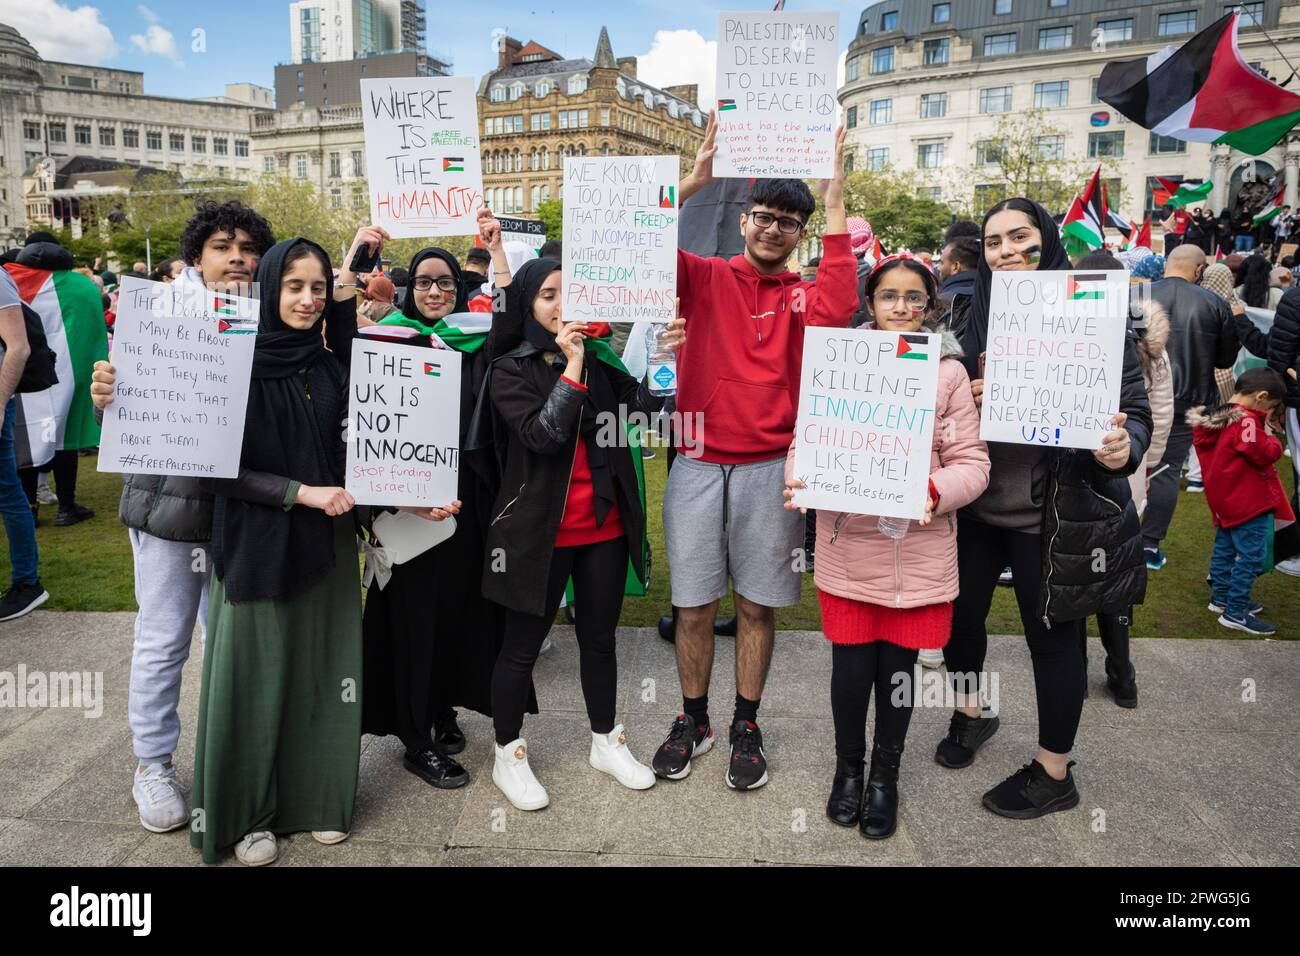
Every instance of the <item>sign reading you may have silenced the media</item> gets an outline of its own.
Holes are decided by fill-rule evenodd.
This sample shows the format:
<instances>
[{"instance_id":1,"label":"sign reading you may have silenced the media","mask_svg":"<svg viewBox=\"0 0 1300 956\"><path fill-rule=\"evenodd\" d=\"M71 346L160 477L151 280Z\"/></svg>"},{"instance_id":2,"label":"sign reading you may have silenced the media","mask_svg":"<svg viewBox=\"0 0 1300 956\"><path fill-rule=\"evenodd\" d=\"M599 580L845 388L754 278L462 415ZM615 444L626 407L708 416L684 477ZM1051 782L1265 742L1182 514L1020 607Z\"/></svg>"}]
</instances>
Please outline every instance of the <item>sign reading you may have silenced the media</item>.
<instances>
[{"instance_id":1,"label":"sign reading you may have silenced the media","mask_svg":"<svg viewBox=\"0 0 1300 956\"><path fill-rule=\"evenodd\" d=\"M718 151L712 163L715 177L774 177L829 178L834 174L834 147L837 110L838 12L774 11L720 12L718 21L716 86L718 130Z\"/></svg>"},{"instance_id":2,"label":"sign reading you may have silenced the media","mask_svg":"<svg viewBox=\"0 0 1300 956\"><path fill-rule=\"evenodd\" d=\"M1119 404L1130 287L1128 271L1091 272L1063 271L993 272L986 348L980 436L982 440L1091 450L1099 448Z\"/></svg>"},{"instance_id":3,"label":"sign reading you may have silenced the media","mask_svg":"<svg viewBox=\"0 0 1300 956\"><path fill-rule=\"evenodd\" d=\"M793 474L808 487L796 491L794 501L799 506L852 513L914 519L923 517L928 489L940 353L940 336L931 333L809 327L805 331Z\"/></svg>"},{"instance_id":4,"label":"sign reading you may have silenced the media","mask_svg":"<svg viewBox=\"0 0 1300 956\"><path fill-rule=\"evenodd\" d=\"M403 238L477 234L476 213L484 202L474 78L465 76L360 80L372 223L386 229L394 238Z\"/></svg>"}]
</instances>

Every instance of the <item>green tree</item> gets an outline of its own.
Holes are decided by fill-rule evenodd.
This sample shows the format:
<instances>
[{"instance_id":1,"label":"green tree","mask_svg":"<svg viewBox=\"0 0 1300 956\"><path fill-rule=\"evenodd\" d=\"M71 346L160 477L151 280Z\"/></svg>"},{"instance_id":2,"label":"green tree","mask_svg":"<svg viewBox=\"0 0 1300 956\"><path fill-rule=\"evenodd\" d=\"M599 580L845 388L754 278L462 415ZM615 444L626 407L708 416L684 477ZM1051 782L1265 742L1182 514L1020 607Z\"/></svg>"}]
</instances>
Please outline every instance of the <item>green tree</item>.
<instances>
[{"instance_id":1,"label":"green tree","mask_svg":"<svg viewBox=\"0 0 1300 956\"><path fill-rule=\"evenodd\" d=\"M546 239L551 240L562 240L563 236L562 215L562 199L551 199L540 202L536 207L536 218L545 224L546 232Z\"/></svg>"},{"instance_id":2,"label":"green tree","mask_svg":"<svg viewBox=\"0 0 1300 956\"><path fill-rule=\"evenodd\" d=\"M849 216L859 216L870 222L874 233L886 249L892 251L904 248L916 250L937 248L952 217L952 211L946 204L917 196L915 179L891 168L877 171L856 171L847 173L845 179L845 206ZM824 210L820 202L808 225L809 235L820 236L825 230Z\"/></svg>"}]
</instances>

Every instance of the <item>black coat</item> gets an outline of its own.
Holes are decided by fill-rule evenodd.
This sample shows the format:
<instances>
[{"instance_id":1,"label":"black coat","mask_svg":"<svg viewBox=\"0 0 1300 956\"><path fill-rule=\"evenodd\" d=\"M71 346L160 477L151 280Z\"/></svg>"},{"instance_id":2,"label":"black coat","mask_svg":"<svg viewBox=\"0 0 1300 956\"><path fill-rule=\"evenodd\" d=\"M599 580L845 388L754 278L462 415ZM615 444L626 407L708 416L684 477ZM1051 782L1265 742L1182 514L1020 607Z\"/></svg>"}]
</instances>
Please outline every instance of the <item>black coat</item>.
<instances>
[{"instance_id":1,"label":"black coat","mask_svg":"<svg viewBox=\"0 0 1300 956\"><path fill-rule=\"evenodd\" d=\"M1268 366L1283 375L1288 387L1287 406L1300 409L1300 387L1287 373L1289 369L1300 369L1300 288L1293 288L1283 295L1276 309L1273 324L1268 337Z\"/></svg>"},{"instance_id":2,"label":"black coat","mask_svg":"<svg viewBox=\"0 0 1300 956\"><path fill-rule=\"evenodd\" d=\"M1173 373L1174 400L1177 406L1183 408L1199 405L1216 405L1220 399L1213 369L1233 367L1242 344L1262 357L1267 354L1267 344L1264 337L1248 318L1234 316L1226 301L1208 290L1177 276L1170 276L1152 283L1150 290L1153 304L1163 309L1169 320L1170 336L1166 346Z\"/></svg>"}]
</instances>

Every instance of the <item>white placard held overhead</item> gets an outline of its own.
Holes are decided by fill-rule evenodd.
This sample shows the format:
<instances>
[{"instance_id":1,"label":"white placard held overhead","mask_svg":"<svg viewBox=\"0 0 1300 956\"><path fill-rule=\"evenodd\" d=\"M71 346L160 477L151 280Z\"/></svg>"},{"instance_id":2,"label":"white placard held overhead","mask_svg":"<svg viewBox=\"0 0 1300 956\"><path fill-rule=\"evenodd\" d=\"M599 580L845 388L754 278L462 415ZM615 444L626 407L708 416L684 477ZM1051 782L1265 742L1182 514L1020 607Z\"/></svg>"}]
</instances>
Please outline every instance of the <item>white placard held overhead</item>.
<instances>
[{"instance_id":1,"label":"white placard held overhead","mask_svg":"<svg viewBox=\"0 0 1300 956\"><path fill-rule=\"evenodd\" d=\"M360 80L372 223L386 229L394 238L425 237L478 234L476 212L484 205L475 78L466 76Z\"/></svg>"},{"instance_id":2,"label":"white placard held overhead","mask_svg":"<svg viewBox=\"0 0 1300 956\"><path fill-rule=\"evenodd\" d=\"M360 505L441 507L456 500L459 454L461 354L453 350L426 348L358 338L352 348L345 487Z\"/></svg>"},{"instance_id":3,"label":"white placard held overhead","mask_svg":"<svg viewBox=\"0 0 1300 956\"><path fill-rule=\"evenodd\" d=\"M584 156L565 158L563 192L563 314L565 321L608 322L670 322L675 314L677 259L679 157L620 157Z\"/></svg>"},{"instance_id":4,"label":"white placard held overhead","mask_svg":"<svg viewBox=\"0 0 1300 956\"><path fill-rule=\"evenodd\" d=\"M1128 271L1086 272L1062 271L993 272L986 348L980 436L983 440L1064 448L1098 449L1119 404L1130 287Z\"/></svg>"},{"instance_id":5,"label":"white placard held overhead","mask_svg":"<svg viewBox=\"0 0 1300 956\"><path fill-rule=\"evenodd\" d=\"M852 513L914 519L923 517L928 490L941 343L939 334L813 327L805 329L797 422L794 475L808 486L795 492L794 502L800 506Z\"/></svg>"},{"instance_id":6,"label":"white placard held overhead","mask_svg":"<svg viewBox=\"0 0 1300 956\"><path fill-rule=\"evenodd\" d=\"M501 237L503 242L510 241L516 241L524 243L527 247L536 251L546 242L546 231L544 222L535 220L498 216L497 219L501 226Z\"/></svg>"},{"instance_id":7,"label":"white placard held overhead","mask_svg":"<svg viewBox=\"0 0 1300 956\"><path fill-rule=\"evenodd\" d=\"M713 172L717 177L766 177L831 178L834 173L834 146L837 117L837 71L839 12L767 11L720 12L717 35L716 107L719 126Z\"/></svg>"}]
</instances>

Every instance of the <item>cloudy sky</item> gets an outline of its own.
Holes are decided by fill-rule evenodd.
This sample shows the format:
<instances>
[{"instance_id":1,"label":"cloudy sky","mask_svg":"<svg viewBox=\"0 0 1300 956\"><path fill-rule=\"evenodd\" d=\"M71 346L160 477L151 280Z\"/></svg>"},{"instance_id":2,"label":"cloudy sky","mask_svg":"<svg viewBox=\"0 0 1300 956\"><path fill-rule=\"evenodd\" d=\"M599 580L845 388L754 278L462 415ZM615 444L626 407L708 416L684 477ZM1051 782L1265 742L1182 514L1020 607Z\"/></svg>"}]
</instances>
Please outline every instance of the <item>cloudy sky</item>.
<instances>
[{"instance_id":1,"label":"cloudy sky","mask_svg":"<svg viewBox=\"0 0 1300 956\"><path fill-rule=\"evenodd\" d=\"M146 93L186 98L219 95L227 82L252 82L272 88L274 64L290 60L288 0L219 0L215 2L154 1L147 4L114 0L79 5L75 0L0 0L0 21L18 28L45 58L144 71ZM723 9L764 9L765 2L715 5L677 0L629 0L599 5L602 15L592 16L592 2L492 0L476 3L459 0L428 0L429 51L453 61L456 73L480 76L496 66L493 38L501 30L525 42L532 38L567 57L592 57L602 23L608 27L616 56L638 55L640 76L655 85L698 83L704 102L712 98L717 13ZM788 9L840 10L842 35L851 38L862 7L873 0L808 0L789 0ZM450 23L439 20L441 11L452 11Z\"/></svg>"}]
</instances>

